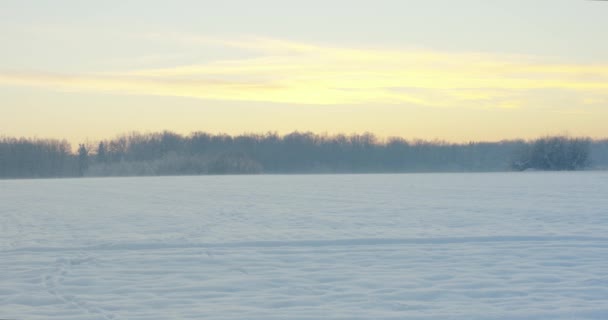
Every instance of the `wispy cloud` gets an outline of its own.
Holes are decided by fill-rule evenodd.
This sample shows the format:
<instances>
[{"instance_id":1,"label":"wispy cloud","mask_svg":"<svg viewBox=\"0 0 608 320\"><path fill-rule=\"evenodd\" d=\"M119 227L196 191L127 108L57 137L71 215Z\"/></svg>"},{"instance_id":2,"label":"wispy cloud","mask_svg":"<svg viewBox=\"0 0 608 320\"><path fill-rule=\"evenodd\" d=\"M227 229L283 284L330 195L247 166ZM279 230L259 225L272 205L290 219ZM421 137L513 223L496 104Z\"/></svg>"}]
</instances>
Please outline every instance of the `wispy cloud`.
<instances>
[{"instance_id":1,"label":"wispy cloud","mask_svg":"<svg viewBox=\"0 0 608 320\"><path fill-rule=\"evenodd\" d=\"M204 99L252 101L301 104L411 104L440 107L459 106L482 107L518 107L526 104L526 95L535 90L559 90L568 94L581 104L608 102L608 65L591 65L555 62L536 57L474 53L454 53L420 49L378 48L349 48L253 37L231 40L184 35L153 34L148 36L155 39L170 39L186 45L200 45L218 47L245 53L242 58L212 61L200 64L153 69L112 71L102 74L74 74L66 75L37 72L0 72L0 84L49 87L63 90L98 91L137 94L190 97Z\"/></svg>"}]
</instances>

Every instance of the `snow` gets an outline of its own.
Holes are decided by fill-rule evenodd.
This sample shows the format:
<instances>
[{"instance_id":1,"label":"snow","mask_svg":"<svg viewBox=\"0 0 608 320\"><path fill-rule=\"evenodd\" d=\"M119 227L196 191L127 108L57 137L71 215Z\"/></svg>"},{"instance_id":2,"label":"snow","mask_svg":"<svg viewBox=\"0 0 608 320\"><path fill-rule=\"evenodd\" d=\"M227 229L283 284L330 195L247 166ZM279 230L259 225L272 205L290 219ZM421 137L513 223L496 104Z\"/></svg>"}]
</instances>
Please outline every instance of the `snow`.
<instances>
[{"instance_id":1,"label":"snow","mask_svg":"<svg viewBox=\"0 0 608 320\"><path fill-rule=\"evenodd\" d=\"M608 319L608 172L523 173L363 175L299 175L73 179L0 181L0 319L475 319Z\"/></svg>"}]
</instances>

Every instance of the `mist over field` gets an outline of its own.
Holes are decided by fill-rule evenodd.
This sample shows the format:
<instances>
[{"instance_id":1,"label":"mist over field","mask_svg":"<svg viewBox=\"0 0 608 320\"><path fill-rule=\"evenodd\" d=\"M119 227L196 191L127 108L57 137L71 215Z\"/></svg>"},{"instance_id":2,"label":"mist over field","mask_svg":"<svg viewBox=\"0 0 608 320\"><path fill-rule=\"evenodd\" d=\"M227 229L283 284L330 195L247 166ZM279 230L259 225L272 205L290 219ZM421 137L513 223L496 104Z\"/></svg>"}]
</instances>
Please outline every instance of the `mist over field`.
<instances>
[{"instance_id":1,"label":"mist over field","mask_svg":"<svg viewBox=\"0 0 608 320\"><path fill-rule=\"evenodd\" d=\"M382 139L370 133L346 135L322 135L309 132L295 132L285 135L273 133L261 134L247 134L235 136L197 132L185 136L166 131L146 134L134 133L96 143L80 144L75 152L70 144L65 141L56 140L0 138L0 178L66 177L89 176L146 176L169 175L290 173L388 173L411 172L474 172L538 170L575 170L608 168L608 140L599 140L562 136L549 136L532 140L507 140L496 142L451 143L442 141L408 140L397 137Z\"/></svg>"}]
</instances>

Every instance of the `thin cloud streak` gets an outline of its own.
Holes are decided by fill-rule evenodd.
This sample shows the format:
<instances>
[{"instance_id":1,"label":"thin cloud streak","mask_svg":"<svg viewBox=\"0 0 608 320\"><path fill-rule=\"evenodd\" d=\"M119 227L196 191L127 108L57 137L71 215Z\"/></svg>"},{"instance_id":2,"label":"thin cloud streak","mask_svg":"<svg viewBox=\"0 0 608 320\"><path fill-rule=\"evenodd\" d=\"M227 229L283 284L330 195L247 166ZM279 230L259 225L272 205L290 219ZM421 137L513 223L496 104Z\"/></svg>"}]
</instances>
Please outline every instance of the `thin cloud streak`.
<instances>
[{"instance_id":1,"label":"thin cloud streak","mask_svg":"<svg viewBox=\"0 0 608 320\"><path fill-rule=\"evenodd\" d=\"M184 35L155 34L148 37L159 40L166 39L188 45L220 47L250 54L246 58L175 67L112 72L100 74L75 74L69 75L29 72L0 72L0 84L9 85L51 87L59 90L82 91L96 91L118 93L188 97L202 99L320 105L337 104L411 104L435 107L458 107L509 108L525 106L529 91L550 89L567 92L583 105L589 101L608 102L608 65L594 65L548 62L538 57L473 53L450 53L419 49L364 49L333 47L266 38L249 38L230 40Z\"/></svg>"}]
</instances>

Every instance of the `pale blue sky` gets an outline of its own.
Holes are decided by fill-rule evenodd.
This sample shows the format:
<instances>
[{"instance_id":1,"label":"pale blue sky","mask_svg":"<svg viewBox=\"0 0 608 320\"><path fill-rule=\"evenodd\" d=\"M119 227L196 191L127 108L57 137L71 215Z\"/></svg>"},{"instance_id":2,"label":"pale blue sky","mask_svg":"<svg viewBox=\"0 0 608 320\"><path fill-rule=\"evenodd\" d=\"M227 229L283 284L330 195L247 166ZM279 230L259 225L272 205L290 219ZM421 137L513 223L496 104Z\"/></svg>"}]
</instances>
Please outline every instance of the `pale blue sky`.
<instances>
[{"instance_id":1,"label":"pale blue sky","mask_svg":"<svg viewBox=\"0 0 608 320\"><path fill-rule=\"evenodd\" d=\"M130 130L153 130L168 129L186 133L195 129L230 132L305 129L316 131L372 131L382 135L396 135L455 140L512 138L519 135L513 128L523 123L532 128L518 132L522 137L559 132L608 137L608 131L592 120L607 116L608 96L600 92L608 82L604 67L608 65L608 2L577 0L527 0L491 1L487 0L399 1L288 1L270 0L248 1L4 1L0 3L0 37L3 42L0 54L0 90L1 104L0 134L10 135L65 136L71 139L94 139ZM319 70L341 61L322 58L331 50L335 54L369 54L394 57L388 62L375 61L364 65L367 78L404 59L409 59L403 70L419 66L409 52L445 55L431 68L435 73L448 58L450 67L461 74L472 68L484 68L488 64L514 63L519 67L548 64L552 76L525 71L525 83L509 84L512 88L505 92L496 84L488 89L483 84L491 70L476 78L477 86L433 85L424 68L414 75L425 82L423 95L412 91L404 100L390 93L374 102L375 90L357 96L332 93L298 104L293 101L326 88L302 82L312 74L293 79L287 74L268 81L269 74L216 71L211 77L206 70L175 75L175 68L222 65L226 62L239 64L239 70L268 65L283 72L308 62ZM260 94L246 94L235 101L226 95L241 93L232 87L224 94L198 93L191 90L224 90L211 87L176 87L176 81L236 81L268 86L292 86L289 92L279 93L265 101ZM145 83L131 89L122 77L108 85L102 75L159 70L172 71L172 79L146 78ZM445 92L465 88L468 96L493 94L478 105L479 100L449 100ZM384 76L369 80L391 90L403 80L412 88L410 74L401 74L386 85ZM353 92L374 87L341 79L330 82ZM352 60L330 75L336 77L355 70L362 60ZM292 60L292 51L303 46L316 46L312 54ZM452 117L457 114L468 119L445 126L440 114ZM154 109L154 118L137 117L143 105ZM109 129L106 122L122 115L132 116ZM343 108L334 120L319 120L337 108ZM539 76L549 83L538 88L529 86ZM514 74L494 76L491 81L511 80ZM489 103L515 107L509 111L489 107ZM234 117L249 113L252 120L235 121ZM589 83L597 87L592 92L580 92ZM405 131L426 121L430 126ZM494 121L496 130L486 128L486 121ZM403 117L403 124L395 123L394 117ZM565 76L555 70L573 70ZM466 56L465 61L459 70L458 60ZM257 38L271 41L260 46ZM254 114L263 114L267 118L255 118Z\"/></svg>"}]
</instances>

